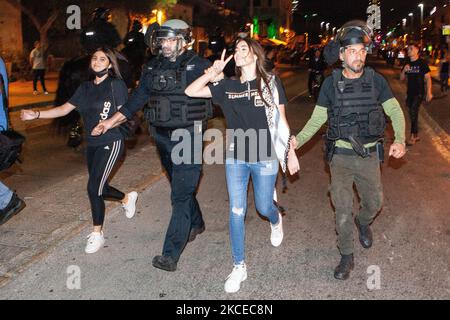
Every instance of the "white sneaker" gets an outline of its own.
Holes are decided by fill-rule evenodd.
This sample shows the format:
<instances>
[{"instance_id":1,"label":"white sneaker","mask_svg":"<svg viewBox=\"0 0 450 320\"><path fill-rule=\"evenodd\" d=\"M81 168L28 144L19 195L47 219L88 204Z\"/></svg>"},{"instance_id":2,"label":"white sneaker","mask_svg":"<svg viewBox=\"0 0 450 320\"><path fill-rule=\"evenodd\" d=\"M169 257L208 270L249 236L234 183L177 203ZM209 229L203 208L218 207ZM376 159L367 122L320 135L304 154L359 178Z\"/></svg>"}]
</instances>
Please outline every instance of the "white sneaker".
<instances>
[{"instance_id":1,"label":"white sneaker","mask_svg":"<svg viewBox=\"0 0 450 320\"><path fill-rule=\"evenodd\" d=\"M241 282L247 279L247 272L245 263L239 265L235 265L232 272L227 278L224 286L225 292L230 293L234 293L238 291L239 291Z\"/></svg>"},{"instance_id":2,"label":"white sneaker","mask_svg":"<svg viewBox=\"0 0 450 320\"><path fill-rule=\"evenodd\" d=\"M47 91L45 91L44 94L47 95L50 93Z\"/></svg>"},{"instance_id":3,"label":"white sneaker","mask_svg":"<svg viewBox=\"0 0 450 320\"><path fill-rule=\"evenodd\" d=\"M103 232L93 232L86 238L88 238L87 243L85 250L86 253L94 253L96 252L104 246L105 242L104 235L103 237Z\"/></svg>"},{"instance_id":4,"label":"white sneaker","mask_svg":"<svg viewBox=\"0 0 450 320\"><path fill-rule=\"evenodd\" d=\"M278 247L282 242L284 234L283 235L282 217L280 213L279 214L279 220L277 224L275 225L270 224L271 226L271 235L270 239L272 244L274 247Z\"/></svg>"},{"instance_id":5,"label":"white sneaker","mask_svg":"<svg viewBox=\"0 0 450 320\"><path fill-rule=\"evenodd\" d=\"M126 204L122 204L123 209L124 207L125 214L127 218L131 218L135 215L136 207L136 202L138 197L138 193L134 191L129 193L128 194L128 200Z\"/></svg>"}]
</instances>

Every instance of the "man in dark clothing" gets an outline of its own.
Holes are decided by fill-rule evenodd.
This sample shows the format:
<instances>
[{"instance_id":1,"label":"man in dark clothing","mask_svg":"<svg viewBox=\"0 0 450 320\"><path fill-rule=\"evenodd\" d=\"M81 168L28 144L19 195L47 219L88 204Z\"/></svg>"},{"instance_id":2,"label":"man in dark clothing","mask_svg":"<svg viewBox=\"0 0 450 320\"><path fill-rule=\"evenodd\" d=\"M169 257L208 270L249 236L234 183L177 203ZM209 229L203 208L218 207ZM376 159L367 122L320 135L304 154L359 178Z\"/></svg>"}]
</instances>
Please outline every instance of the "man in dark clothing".
<instances>
[{"instance_id":1,"label":"man in dark clothing","mask_svg":"<svg viewBox=\"0 0 450 320\"><path fill-rule=\"evenodd\" d=\"M313 93L313 83L314 79L317 74L321 75L321 79L323 79L323 74L326 68L326 66L325 62L322 58L321 51L317 48L314 52L314 57L311 58L309 62L308 68L309 74L308 82L308 86L310 97L312 97Z\"/></svg>"},{"instance_id":2,"label":"man in dark clothing","mask_svg":"<svg viewBox=\"0 0 450 320\"><path fill-rule=\"evenodd\" d=\"M411 135L409 140L406 144L410 146L421 140L418 136L418 122L419 108L425 96L426 102L431 102L433 97L432 92L432 86L430 69L425 61L419 58L420 47L416 44L412 44L408 46L409 62L404 66L401 72L400 79L403 80L407 79L407 95L406 104L409 111L411 126Z\"/></svg>"},{"instance_id":3,"label":"man in dark clothing","mask_svg":"<svg viewBox=\"0 0 450 320\"><path fill-rule=\"evenodd\" d=\"M173 19L165 22L159 29L155 31L152 51L160 53L145 66L139 85L129 100L112 118L102 122L93 130L92 135L100 135L129 118L148 102L148 107L145 111L162 163L167 172L171 185L172 215L166 235L162 255L155 256L152 262L154 267L168 271L175 271L181 254L187 242L194 240L196 236L206 230L196 195L196 190L198 186L202 169L201 162L191 161L202 157L202 148L195 149L194 137L202 142L202 133L208 119L212 113L210 100L189 98L183 93L188 85L203 74L205 69L210 66L209 61L201 58L187 48L191 42L191 33L190 28L184 21ZM179 142L172 139L174 131L180 128L185 129L184 133L189 136L194 147L190 160L178 162L172 156L172 151Z\"/></svg>"}]
</instances>

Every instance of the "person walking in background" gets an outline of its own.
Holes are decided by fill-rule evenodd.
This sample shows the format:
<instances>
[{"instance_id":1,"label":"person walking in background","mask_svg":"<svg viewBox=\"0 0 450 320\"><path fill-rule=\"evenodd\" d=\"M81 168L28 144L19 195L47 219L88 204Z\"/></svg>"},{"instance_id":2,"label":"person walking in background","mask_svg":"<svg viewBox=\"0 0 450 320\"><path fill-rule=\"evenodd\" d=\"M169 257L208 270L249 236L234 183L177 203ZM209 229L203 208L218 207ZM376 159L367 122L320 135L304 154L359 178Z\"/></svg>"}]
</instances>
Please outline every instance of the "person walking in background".
<instances>
[{"instance_id":1,"label":"person walking in background","mask_svg":"<svg viewBox=\"0 0 450 320\"><path fill-rule=\"evenodd\" d=\"M41 84L44 94L48 94L45 84L45 68L46 70L44 48L42 48L40 42L36 41L34 44L34 48L31 52L29 57L32 68L33 74L33 94L36 95L38 94L37 87L37 81L39 80Z\"/></svg>"},{"instance_id":2,"label":"person walking in background","mask_svg":"<svg viewBox=\"0 0 450 320\"><path fill-rule=\"evenodd\" d=\"M420 47L414 43L408 46L408 54L409 60L403 68L400 75L400 80L404 81L407 78L407 95L406 102L409 112L411 127L411 134L410 139L406 142L409 147L420 141L418 134L418 124L419 108L425 96L426 102L430 102L433 98L432 91L432 85L430 69L427 63L419 57Z\"/></svg>"}]
</instances>

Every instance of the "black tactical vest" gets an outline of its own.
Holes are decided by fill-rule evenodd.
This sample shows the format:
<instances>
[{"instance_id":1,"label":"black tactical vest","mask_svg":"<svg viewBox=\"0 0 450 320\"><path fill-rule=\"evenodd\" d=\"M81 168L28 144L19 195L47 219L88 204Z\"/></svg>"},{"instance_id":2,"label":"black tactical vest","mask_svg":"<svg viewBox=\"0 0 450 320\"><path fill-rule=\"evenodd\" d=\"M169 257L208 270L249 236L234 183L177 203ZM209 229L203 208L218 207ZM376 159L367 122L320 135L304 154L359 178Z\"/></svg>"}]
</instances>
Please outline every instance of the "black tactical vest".
<instances>
[{"instance_id":1,"label":"black tactical vest","mask_svg":"<svg viewBox=\"0 0 450 320\"><path fill-rule=\"evenodd\" d=\"M205 121L212 117L212 105L210 99L190 98L184 92L187 86L187 81L186 77L187 73L186 67L195 57L194 53L189 52L183 55L178 68L163 70L161 58L156 58L147 66L147 70L150 74L149 86L151 89L151 95L145 113L146 118L152 126L158 127L175 128L183 128L194 125L194 121Z\"/></svg>"},{"instance_id":2,"label":"black tactical vest","mask_svg":"<svg viewBox=\"0 0 450 320\"><path fill-rule=\"evenodd\" d=\"M335 93L335 100L332 107L328 109L328 114L329 126L327 132L327 138L331 140L336 140L341 139L349 142L349 136L353 137L363 144L376 141L383 137L386 124L383 109L379 103L376 94L374 82L374 71L371 67L366 67L362 76L357 79L346 79L342 74L342 69L335 69L332 76Z\"/></svg>"}]
</instances>

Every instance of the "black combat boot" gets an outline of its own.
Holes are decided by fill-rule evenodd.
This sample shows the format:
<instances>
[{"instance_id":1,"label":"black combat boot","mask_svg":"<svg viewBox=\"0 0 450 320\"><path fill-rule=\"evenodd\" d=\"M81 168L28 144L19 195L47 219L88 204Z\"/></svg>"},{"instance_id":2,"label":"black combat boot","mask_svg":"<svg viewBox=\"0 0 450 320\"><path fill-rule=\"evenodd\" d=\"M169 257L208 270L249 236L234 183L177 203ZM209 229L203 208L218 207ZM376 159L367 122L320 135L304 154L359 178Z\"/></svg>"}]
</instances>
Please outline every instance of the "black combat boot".
<instances>
[{"instance_id":1,"label":"black combat boot","mask_svg":"<svg viewBox=\"0 0 450 320\"><path fill-rule=\"evenodd\" d=\"M205 225L201 226L203 227L197 228L192 228L190 232L189 239L188 237L188 242L191 242L195 240L196 236L204 232L205 230Z\"/></svg>"},{"instance_id":2,"label":"black combat boot","mask_svg":"<svg viewBox=\"0 0 450 320\"><path fill-rule=\"evenodd\" d=\"M345 280L349 278L350 272L354 267L354 263L353 254L348 254L350 255L341 255L341 259L339 264L335 269L334 273L334 277L339 280Z\"/></svg>"},{"instance_id":3,"label":"black combat boot","mask_svg":"<svg viewBox=\"0 0 450 320\"><path fill-rule=\"evenodd\" d=\"M358 229L359 235L359 240L362 246L362 247L367 249L371 247L373 242L373 237L372 232L370 228L370 225L361 225L358 220L359 219L355 218L355 222Z\"/></svg>"},{"instance_id":4,"label":"black combat boot","mask_svg":"<svg viewBox=\"0 0 450 320\"><path fill-rule=\"evenodd\" d=\"M13 193L13 194L10 201L6 207L4 209L0 210L0 225L1 225L7 221L12 217L20 212L26 205L24 201L18 197L16 193Z\"/></svg>"},{"instance_id":5,"label":"black combat boot","mask_svg":"<svg viewBox=\"0 0 450 320\"><path fill-rule=\"evenodd\" d=\"M152 261L152 265L156 268L171 272L176 270L177 268L177 263L172 257L168 256L161 255L159 256L155 256Z\"/></svg>"}]
</instances>

